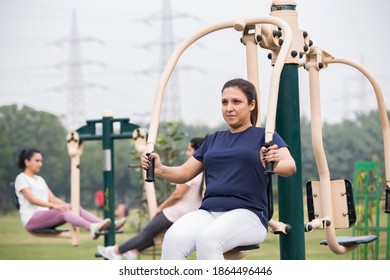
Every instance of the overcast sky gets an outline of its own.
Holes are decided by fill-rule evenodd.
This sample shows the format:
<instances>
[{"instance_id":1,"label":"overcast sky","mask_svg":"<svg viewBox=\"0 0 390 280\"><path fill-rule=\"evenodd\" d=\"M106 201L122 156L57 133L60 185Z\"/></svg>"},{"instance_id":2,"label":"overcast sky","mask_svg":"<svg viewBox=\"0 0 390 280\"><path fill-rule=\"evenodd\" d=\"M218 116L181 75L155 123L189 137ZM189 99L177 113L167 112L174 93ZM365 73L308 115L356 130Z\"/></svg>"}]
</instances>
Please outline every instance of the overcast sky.
<instances>
[{"instance_id":1,"label":"overcast sky","mask_svg":"<svg viewBox=\"0 0 390 280\"><path fill-rule=\"evenodd\" d=\"M104 111L109 110L118 118L129 117L132 122L149 121L156 89L161 72L161 57L164 39L167 35L162 32L162 0L80 0L76 1L62 0L0 0L0 106L13 104L26 105L42 110L65 116L70 76L69 65L71 50L70 38L73 12L77 17L77 26L82 40L78 45L81 52L79 62L86 101L85 118L91 119L101 118ZM390 106L390 77L387 68L390 64L387 29L390 25L389 2L384 0L296 0L299 28L308 32L315 45L337 57L346 57L365 64L379 81L388 107ZM208 35L186 51L177 65L177 96L183 121L187 123L217 125L223 121L220 111L220 89L226 80L237 77L246 77L245 48L239 41L241 34L231 29ZM203 28L223 21L234 20L243 15L267 16L272 2L263 0L170 0L172 11L171 21L174 41L176 45ZM372 90L361 74L349 66L331 65L321 72L321 94L323 119L330 122L338 122L344 117L351 117L355 111L365 112L376 108L376 101ZM263 116L266 112L269 81L270 61L266 58L269 50L259 49L261 105ZM308 72L299 68L300 80L301 113L308 116Z\"/></svg>"}]
</instances>

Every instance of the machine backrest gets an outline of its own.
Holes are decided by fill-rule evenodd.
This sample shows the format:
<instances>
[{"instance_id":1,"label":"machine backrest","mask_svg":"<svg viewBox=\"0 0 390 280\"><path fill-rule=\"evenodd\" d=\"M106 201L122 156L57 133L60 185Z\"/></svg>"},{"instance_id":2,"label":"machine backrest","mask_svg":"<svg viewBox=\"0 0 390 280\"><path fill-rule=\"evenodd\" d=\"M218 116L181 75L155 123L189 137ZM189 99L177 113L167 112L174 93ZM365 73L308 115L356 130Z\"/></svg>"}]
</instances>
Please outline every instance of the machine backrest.
<instances>
[{"instance_id":1,"label":"machine backrest","mask_svg":"<svg viewBox=\"0 0 390 280\"><path fill-rule=\"evenodd\" d=\"M331 184L332 206L334 218L333 222L336 228L349 228L353 226L356 220L356 215L353 196L352 188L352 184L349 180L345 179L339 180L331 180ZM322 207L320 181L311 181L306 184L307 190L307 203L309 220L324 218Z\"/></svg>"},{"instance_id":2,"label":"machine backrest","mask_svg":"<svg viewBox=\"0 0 390 280\"><path fill-rule=\"evenodd\" d=\"M14 204L17 209L19 210L20 206L17 195L16 196L15 186L15 182L10 182L10 185L9 183L12 199Z\"/></svg>"}]
</instances>

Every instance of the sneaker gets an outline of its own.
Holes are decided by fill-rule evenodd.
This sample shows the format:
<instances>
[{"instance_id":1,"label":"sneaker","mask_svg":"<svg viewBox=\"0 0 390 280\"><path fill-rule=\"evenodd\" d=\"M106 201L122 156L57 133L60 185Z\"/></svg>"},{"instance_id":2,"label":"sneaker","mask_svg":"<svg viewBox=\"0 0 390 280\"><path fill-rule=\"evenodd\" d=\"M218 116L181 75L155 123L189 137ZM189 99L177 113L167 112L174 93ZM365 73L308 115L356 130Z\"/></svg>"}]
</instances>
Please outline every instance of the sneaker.
<instances>
[{"instance_id":1,"label":"sneaker","mask_svg":"<svg viewBox=\"0 0 390 280\"><path fill-rule=\"evenodd\" d=\"M114 246L110 246L106 247L99 245L97 248L97 250L100 254L102 256L106 259L111 260L121 260L122 258L122 256L121 255L117 255L114 251Z\"/></svg>"},{"instance_id":2,"label":"sneaker","mask_svg":"<svg viewBox=\"0 0 390 280\"><path fill-rule=\"evenodd\" d=\"M117 230L122 228L125 224L127 220L126 217L122 217L124 218L120 218L120 219L115 221L115 229Z\"/></svg>"},{"instance_id":3,"label":"sneaker","mask_svg":"<svg viewBox=\"0 0 390 280\"><path fill-rule=\"evenodd\" d=\"M122 254L123 258L124 257L128 260L136 260L138 257L139 256L131 251L127 251L127 252Z\"/></svg>"},{"instance_id":4,"label":"sneaker","mask_svg":"<svg viewBox=\"0 0 390 280\"><path fill-rule=\"evenodd\" d=\"M110 226L111 222L112 221L108 218L107 218L102 221L98 223L92 223L90 230L90 233L94 240L98 239L100 235L99 236L99 232L104 230L108 227Z\"/></svg>"}]
</instances>

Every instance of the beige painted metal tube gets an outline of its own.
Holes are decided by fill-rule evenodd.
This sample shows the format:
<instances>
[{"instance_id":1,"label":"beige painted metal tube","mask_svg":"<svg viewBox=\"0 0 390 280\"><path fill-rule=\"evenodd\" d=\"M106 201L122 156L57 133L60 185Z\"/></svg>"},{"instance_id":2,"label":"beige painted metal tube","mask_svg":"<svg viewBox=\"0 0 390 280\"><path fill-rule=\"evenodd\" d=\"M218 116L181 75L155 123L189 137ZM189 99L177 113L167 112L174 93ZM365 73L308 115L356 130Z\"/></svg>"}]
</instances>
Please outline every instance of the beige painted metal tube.
<instances>
[{"instance_id":1,"label":"beige painted metal tube","mask_svg":"<svg viewBox=\"0 0 390 280\"><path fill-rule=\"evenodd\" d=\"M149 214L149 218L152 219L157 209L157 200L156 198L154 182L147 182L145 181L146 177L146 171L142 169L142 173L144 181L144 187L147 199L147 202ZM143 154L146 150L146 140L147 134L144 128L139 128L133 131L133 138L136 150L139 154L139 155Z\"/></svg>"},{"instance_id":2,"label":"beige painted metal tube","mask_svg":"<svg viewBox=\"0 0 390 280\"><path fill-rule=\"evenodd\" d=\"M147 143L147 152L153 152L158 130L164 91L168 81L174 69L179 58L182 54L188 47L199 39L208 34L217 30L225 29L231 27L234 22L233 21L229 22L226 22L209 27L202 30L195 34L190 38L184 41L176 48L174 52L171 56L162 74L158 83L155 95L152 113Z\"/></svg>"},{"instance_id":3,"label":"beige painted metal tube","mask_svg":"<svg viewBox=\"0 0 390 280\"><path fill-rule=\"evenodd\" d=\"M79 169L80 161L80 156L76 156L78 157L72 157L71 160L71 204L72 212L78 215L80 214L80 167ZM72 226L72 236L71 241L70 241L73 246L79 245L79 231L80 231L79 227Z\"/></svg>"},{"instance_id":4,"label":"beige painted metal tube","mask_svg":"<svg viewBox=\"0 0 390 280\"><path fill-rule=\"evenodd\" d=\"M71 204L72 212L79 215L80 211L80 160L82 152L82 144L80 144L79 134L76 132L72 132L67 134L67 143L68 153L70 157L71 165ZM70 233L70 241L73 246L78 246L80 242L79 238L79 234L80 228L72 226Z\"/></svg>"},{"instance_id":5,"label":"beige painted metal tube","mask_svg":"<svg viewBox=\"0 0 390 280\"><path fill-rule=\"evenodd\" d=\"M277 59L274 65L272 73L270 85L268 106L267 113L267 117L265 127L265 143L272 141L273 136L275 128L276 113L277 107L278 95L280 79L281 73L283 69L285 61L288 55L289 50L292 42L292 32L289 26L285 24L289 28L284 28L280 26L285 33L284 42L281 48Z\"/></svg>"},{"instance_id":6,"label":"beige painted metal tube","mask_svg":"<svg viewBox=\"0 0 390 280\"><path fill-rule=\"evenodd\" d=\"M270 228L270 232L275 233L273 234L278 234L282 233L284 234L288 234L289 230L289 228L285 223L271 219L268 224L269 228Z\"/></svg>"},{"instance_id":7,"label":"beige painted metal tube","mask_svg":"<svg viewBox=\"0 0 390 280\"><path fill-rule=\"evenodd\" d=\"M355 61L345 58L337 58L325 57L324 60L325 63L339 63L348 65L353 67L365 75L371 84L375 92L378 107L382 128L384 150L385 172L386 184L389 189L390 184L390 133L389 122L386 108L383 96L382 91L378 83L370 71L363 65Z\"/></svg>"},{"instance_id":8,"label":"beige painted metal tube","mask_svg":"<svg viewBox=\"0 0 390 280\"><path fill-rule=\"evenodd\" d=\"M256 126L260 126L261 120L260 100L259 83L258 59L258 51L256 42L254 40L254 35L245 35L247 36L251 36L253 40L245 40L246 53L247 75L247 79L255 86L257 94L258 117Z\"/></svg>"},{"instance_id":9,"label":"beige painted metal tube","mask_svg":"<svg viewBox=\"0 0 390 280\"><path fill-rule=\"evenodd\" d=\"M358 246L343 246L338 243L334 225L334 218L332 205L330 174L323 145L321 114L320 97L319 73L316 62L308 62L305 67L309 72L310 96L311 125L313 150L315 158L320 179L320 185L323 215L330 218L332 222L325 230L326 238L331 251L337 254L342 254L350 251L356 248Z\"/></svg>"},{"instance_id":10,"label":"beige painted metal tube","mask_svg":"<svg viewBox=\"0 0 390 280\"><path fill-rule=\"evenodd\" d=\"M278 58L275 63L272 73L268 108L268 115L266 127L266 140L272 140L275 124L277 99L280 76L286 57L292 41L292 31L288 24L277 17L266 17L242 18L238 21L228 21L213 25L209 27L205 28L198 32L188 39L182 42L175 50L171 56L161 76L156 90L152 114L149 130L149 134L147 142L147 152L153 152L158 129L164 91L167 83L178 60L184 51L192 44L201 38L208 34L222 29L233 28L238 31L243 31L246 25L251 25L263 23L274 24L281 28L285 33L284 43L280 51Z\"/></svg>"}]
</instances>

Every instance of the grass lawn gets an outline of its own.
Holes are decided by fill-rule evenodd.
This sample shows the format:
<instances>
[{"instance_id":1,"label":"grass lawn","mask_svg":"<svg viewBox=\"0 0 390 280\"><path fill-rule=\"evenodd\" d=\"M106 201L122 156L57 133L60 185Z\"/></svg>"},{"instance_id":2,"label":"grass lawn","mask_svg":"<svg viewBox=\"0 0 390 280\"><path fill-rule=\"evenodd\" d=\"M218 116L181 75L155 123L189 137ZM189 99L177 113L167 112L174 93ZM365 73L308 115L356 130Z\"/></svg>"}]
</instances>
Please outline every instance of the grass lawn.
<instances>
[{"instance_id":1,"label":"grass lawn","mask_svg":"<svg viewBox=\"0 0 390 280\"><path fill-rule=\"evenodd\" d=\"M32 236L23 229L17 211L10 214L1 216L0 221L1 226L0 233L0 259L5 260L103 260L95 257L96 250L96 246L104 244L103 237L95 241L91 239L87 231L81 230L80 237L80 245L74 248L66 239L56 238L45 238ZM317 231L305 234L305 251L307 260L352 260L352 253L337 255L333 253L325 246L320 245L319 242L325 238L323 230L315 230ZM280 260L279 236L269 233L264 243L262 244L260 249L250 251L244 259L251 260ZM148 249L145 253L140 255L140 259L159 259L160 247ZM130 225L126 224L124 229L125 233L116 235L116 242L119 243L123 242L136 233L130 231ZM337 231L339 235L351 235L351 229ZM194 255L191 255L190 259L194 259Z\"/></svg>"}]
</instances>

